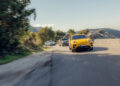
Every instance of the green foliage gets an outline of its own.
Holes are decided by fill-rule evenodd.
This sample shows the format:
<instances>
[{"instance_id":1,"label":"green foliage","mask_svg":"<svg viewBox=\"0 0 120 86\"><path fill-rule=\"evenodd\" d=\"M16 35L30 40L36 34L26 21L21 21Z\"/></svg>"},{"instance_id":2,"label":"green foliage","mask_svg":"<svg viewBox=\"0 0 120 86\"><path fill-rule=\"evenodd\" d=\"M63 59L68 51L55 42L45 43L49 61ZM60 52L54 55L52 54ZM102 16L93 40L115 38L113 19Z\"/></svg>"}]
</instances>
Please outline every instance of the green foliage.
<instances>
[{"instance_id":1,"label":"green foliage","mask_svg":"<svg viewBox=\"0 0 120 86\"><path fill-rule=\"evenodd\" d=\"M89 30L87 29L81 31L79 31L78 34L86 34L86 36L89 32Z\"/></svg>"},{"instance_id":2,"label":"green foliage","mask_svg":"<svg viewBox=\"0 0 120 86\"><path fill-rule=\"evenodd\" d=\"M12 52L12 53L16 51L17 49L18 51L18 47L20 43L19 41L21 38L21 37L25 35L28 30L29 26L29 21L28 17L33 13L35 13L35 9L26 9L26 7L30 4L30 0L1 0L0 3L0 43L1 41L0 46L0 54L3 55L4 53L8 53Z\"/></svg>"},{"instance_id":3,"label":"green foliage","mask_svg":"<svg viewBox=\"0 0 120 86\"><path fill-rule=\"evenodd\" d=\"M32 32L28 31L28 34L24 36L21 38L19 47L23 47L21 48L25 49L33 51L36 50L40 50L42 46L42 42L37 33Z\"/></svg>"},{"instance_id":4,"label":"green foliage","mask_svg":"<svg viewBox=\"0 0 120 86\"><path fill-rule=\"evenodd\" d=\"M56 31L55 32L55 41L57 41L65 36L66 33L62 31L58 30Z\"/></svg>"},{"instance_id":5,"label":"green foliage","mask_svg":"<svg viewBox=\"0 0 120 86\"><path fill-rule=\"evenodd\" d=\"M72 35L76 33L74 30L75 29L69 29L68 32L69 35Z\"/></svg>"},{"instance_id":6,"label":"green foliage","mask_svg":"<svg viewBox=\"0 0 120 86\"><path fill-rule=\"evenodd\" d=\"M23 51L25 52L14 54L9 54L4 56L4 58L0 58L0 65L5 64L9 62L13 61L20 58L30 55L32 52L27 51Z\"/></svg>"},{"instance_id":7,"label":"green foliage","mask_svg":"<svg viewBox=\"0 0 120 86\"><path fill-rule=\"evenodd\" d=\"M55 34L51 27L45 27L41 29L38 33L39 38L42 40L42 44L43 44L47 41L50 40L54 40L55 36Z\"/></svg>"}]
</instances>

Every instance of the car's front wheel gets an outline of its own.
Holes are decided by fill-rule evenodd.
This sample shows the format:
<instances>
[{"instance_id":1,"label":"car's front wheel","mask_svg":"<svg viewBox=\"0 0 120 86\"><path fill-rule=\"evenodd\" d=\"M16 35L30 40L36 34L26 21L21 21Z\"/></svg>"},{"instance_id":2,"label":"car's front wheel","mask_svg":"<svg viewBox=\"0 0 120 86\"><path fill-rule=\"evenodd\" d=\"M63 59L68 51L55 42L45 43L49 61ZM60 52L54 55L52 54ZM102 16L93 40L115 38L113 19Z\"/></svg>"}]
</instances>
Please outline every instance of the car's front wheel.
<instances>
[{"instance_id":1,"label":"car's front wheel","mask_svg":"<svg viewBox=\"0 0 120 86\"><path fill-rule=\"evenodd\" d=\"M72 52L76 52L76 50L74 49L72 49Z\"/></svg>"},{"instance_id":2,"label":"car's front wheel","mask_svg":"<svg viewBox=\"0 0 120 86\"><path fill-rule=\"evenodd\" d=\"M92 50L91 51L95 48L92 47L88 50Z\"/></svg>"}]
</instances>

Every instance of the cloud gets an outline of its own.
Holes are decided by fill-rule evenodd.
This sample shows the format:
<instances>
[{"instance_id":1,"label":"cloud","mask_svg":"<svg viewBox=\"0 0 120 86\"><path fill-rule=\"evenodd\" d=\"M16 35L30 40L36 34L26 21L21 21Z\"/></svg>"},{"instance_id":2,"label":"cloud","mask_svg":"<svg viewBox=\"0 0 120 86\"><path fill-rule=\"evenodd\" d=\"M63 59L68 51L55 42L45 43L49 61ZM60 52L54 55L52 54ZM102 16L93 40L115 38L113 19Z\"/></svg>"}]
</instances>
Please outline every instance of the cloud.
<instances>
[{"instance_id":1,"label":"cloud","mask_svg":"<svg viewBox=\"0 0 120 86\"><path fill-rule=\"evenodd\" d=\"M38 27L47 27L45 26L50 27L54 27L56 25L52 24L35 24L37 25L33 25L31 26Z\"/></svg>"}]
</instances>

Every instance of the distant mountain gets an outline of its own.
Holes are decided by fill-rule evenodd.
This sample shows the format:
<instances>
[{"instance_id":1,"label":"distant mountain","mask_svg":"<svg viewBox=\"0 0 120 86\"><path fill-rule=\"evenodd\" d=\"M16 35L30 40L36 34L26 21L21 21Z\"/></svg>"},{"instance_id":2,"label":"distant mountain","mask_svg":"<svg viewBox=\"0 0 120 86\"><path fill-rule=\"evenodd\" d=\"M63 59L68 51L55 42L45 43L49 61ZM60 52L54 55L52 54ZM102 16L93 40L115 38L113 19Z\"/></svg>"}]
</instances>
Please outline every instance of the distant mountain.
<instances>
[{"instance_id":1,"label":"distant mountain","mask_svg":"<svg viewBox=\"0 0 120 86\"><path fill-rule=\"evenodd\" d=\"M111 29L105 28L107 29L102 29L105 31L115 36L115 37L120 38L120 30Z\"/></svg>"},{"instance_id":2,"label":"distant mountain","mask_svg":"<svg viewBox=\"0 0 120 86\"><path fill-rule=\"evenodd\" d=\"M37 32L44 27L36 27L30 26L30 30L33 32Z\"/></svg>"},{"instance_id":3,"label":"distant mountain","mask_svg":"<svg viewBox=\"0 0 120 86\"><path fill-rule=\"evenodd\" d=\"M99 28L97 29L90 29L90 34L89 35L93 38L120 38L120 30L117 30L109 28Z\"/></svg>"}]
</instances>

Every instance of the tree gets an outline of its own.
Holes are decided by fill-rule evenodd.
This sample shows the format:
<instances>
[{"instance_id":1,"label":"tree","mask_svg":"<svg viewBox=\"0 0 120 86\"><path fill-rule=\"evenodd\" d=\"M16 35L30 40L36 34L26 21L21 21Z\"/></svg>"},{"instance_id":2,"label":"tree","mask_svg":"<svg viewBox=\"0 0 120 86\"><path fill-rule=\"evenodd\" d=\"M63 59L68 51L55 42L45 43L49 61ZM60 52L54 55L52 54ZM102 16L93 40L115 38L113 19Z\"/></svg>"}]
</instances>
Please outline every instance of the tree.
<instances>
[{"instance_id":1,"label":"tree","mask_svg":"<svg viewBox=\"0 0 120 86\"><path fill-rule=\"evenodd\" d=\"M38 35L42 41L43 45L45 42L45 41L52 40L54 40L55 34L51 27L45 27L41 29L38 33Z\"/></svg>"},{"instance_id":2,"label":"tree","mask_svg":"<svg viewBox=\"0 0 120 86\"><path fill-rule=\"evenodd\" d=\"M26 7L30 4L30 0L1 0L0 3L0 43L1 41L0 46L0 53L2 54L6 52L12 52L16 51L16 48L17 50L19 43L20 45L19 39L20 41L21 36L25 35L27 33L29 26L29 21L28 17L33 13L35 13L35 9L27 9Z\"/></svg>"},{"instance_id":3,"label":"tree","mask_svg":"<svg viewBox=\"0 0 120 86\"><path fill-rule=\"evenodd\" d=\"M82 30L77 33L80 34L86 34L86 36L89 32L89 30L87 29L83 30Z\"/></svg>"},{"instance_id":4,"label":"tree","mask_svg":"<svg viewBox=\"0 0 120 86\"><path fill-rule=\"evenodd\" d=\"M69 36L70 35L76 34L75 33L74 29L69 29L68 32Z\"/></svg>"},{"instance_id":5,"label":"tree","mask_svg":"<svg viewBox=\"0 0 120 86\"><path fill-rule=\"evenodd\" d=\"M58 30L56 31L55 32L55 41L57 41L63 37L64 37L66 33L62 31Z\"/></svg>"}]
</instances>

